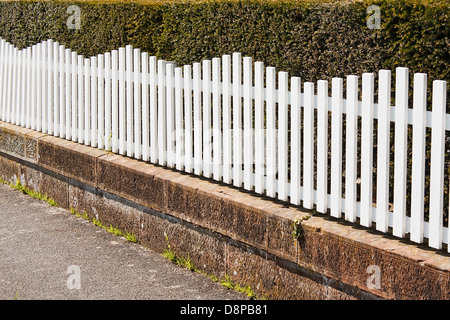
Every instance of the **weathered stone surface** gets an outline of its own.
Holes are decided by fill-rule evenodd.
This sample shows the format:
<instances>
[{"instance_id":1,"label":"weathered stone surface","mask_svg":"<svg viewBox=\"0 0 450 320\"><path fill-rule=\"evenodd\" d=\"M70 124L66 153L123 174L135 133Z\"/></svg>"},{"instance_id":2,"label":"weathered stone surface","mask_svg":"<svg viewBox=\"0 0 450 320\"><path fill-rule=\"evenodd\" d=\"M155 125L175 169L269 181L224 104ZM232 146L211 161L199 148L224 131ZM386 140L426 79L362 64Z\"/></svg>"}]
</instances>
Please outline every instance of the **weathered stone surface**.
<instances>
[{"instance_id":1,"label":"weathered stone surface","mask_svg":"<svg viewBox=\"0 0 450 320\"><path fill-rule=\"evenodd\" d=\"M135 160L112 154L108 154L98 159L98 182L99 188L137 202L138 203L149 207L155 210L164 212L166 207L165 188L165 180L154 175L153 167L142 162Z\"/></svg>"},{"instance_id":2,"label":"weathered stone surface","mask_svg":"<svg viewBox=\"0 0 450 320\"><path fill-rule=\"evenodd\" d=\"M315 281L310 278L289 271L279 266L274 262L254 254L251 250L244 251L232 246L227 246L227 274L232 278L233 282L248 285L259 294L264 296L269 299L282 300L322 300L327 299L327 288L326 284Z\"/></svg>"},{"instance_id":3,"label":"weathered stone surface","mask_svg":"<svg viewBox=\"0 0 450 320\"><path fill-rule=\"evenodd\" d=\"M21 183L29 188L48 196L55 200L59 207L68 208L68 183L67 178L63 178L63 180L58 179L42 172L26 166L22 166L21 169L21 178L20 176Z\"/></svg>"},{"instance_id":4,"label":"weathered stone surface","mask_svg":"<svg viewBox=\"0 0 450 320\"><path fill-rule=\"evenodd\" d=\"M311 213L233 187L132 159L0 122L0 149L9 155L0 158L0 177L14 183L19 176L30 186L81 212L85 211L104 223L135 234L142 243L159 252L167 248L166 234L169 238L171 246L187 259L187 253L196 266L213 274L230 274L235 280L252 286L268 297L279 299L360 299L378 297L393 299L450 299L450 257L447 253L431 250L423 245L414 244L343 222L316 215L301 222L303 235L297 242L292 237L292 223L297 219L304 218ZM24 159L37 162L31 170ZM374 280L375 270L379 270L379 286Z\"/></svg>"},{"instance_id":5,"label":"weathered stone surface","mask_svg":"<svg viewBox=\"0 0 450 320\"><path fill-rule=\"evenodd\" d=\"M21 167L20 169L20 164L14 161L0 156L0 177L7 182L15 184L17 179L20 177Z\"/></svg>"},{"instance_id":6,"label":"weathered stone surface","mask_svg":"<svg viewBox=\"0 0 450 320\"><path fill-rule=\"evenodd\" d=\"M64 175L70 178L95 186L97 185L97 177L96 166L97 158L107 153L106 152L76 143L58 138L49 136L46 136L39 139L39 157L38 164L48 169Z\"/></svg>"}]
</instances>

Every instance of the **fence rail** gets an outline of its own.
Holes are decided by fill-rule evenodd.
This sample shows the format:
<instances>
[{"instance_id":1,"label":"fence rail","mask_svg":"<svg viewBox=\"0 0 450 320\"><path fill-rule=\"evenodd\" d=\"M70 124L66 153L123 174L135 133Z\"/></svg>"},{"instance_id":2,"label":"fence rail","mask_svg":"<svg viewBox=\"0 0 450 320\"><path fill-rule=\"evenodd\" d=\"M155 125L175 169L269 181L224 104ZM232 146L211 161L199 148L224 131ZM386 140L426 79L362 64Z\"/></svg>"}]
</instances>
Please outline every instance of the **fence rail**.
<instances>
[{"instance_id":1,"label":"fence rail","mask_svg":"<svg viewBox=\"0 0 450 320\"><path fill-rule=\"evenodd\" d=\"M446 81L433 80L431 112L427 110L427 75L419 73L413 76L413 102L409 102L409 72L407 68L397 68L395 82L395 105L391 107L391 70L379 70L376 89L374 73L363 73L360 98L359 77L332 78L330 97L328 81L304 82L298 77L293 77L238 53L179 67L171 62L160 60L130 46L88 58L50 40L20 50L1 38L0 45L0 90L1 120L69 140L206 177L336 217L419 243L426 242L431 248L450 250L448 226L448 165L445 160L446 131L450 130L450 114L446 113Z\"/></svg>"}]
</instances>

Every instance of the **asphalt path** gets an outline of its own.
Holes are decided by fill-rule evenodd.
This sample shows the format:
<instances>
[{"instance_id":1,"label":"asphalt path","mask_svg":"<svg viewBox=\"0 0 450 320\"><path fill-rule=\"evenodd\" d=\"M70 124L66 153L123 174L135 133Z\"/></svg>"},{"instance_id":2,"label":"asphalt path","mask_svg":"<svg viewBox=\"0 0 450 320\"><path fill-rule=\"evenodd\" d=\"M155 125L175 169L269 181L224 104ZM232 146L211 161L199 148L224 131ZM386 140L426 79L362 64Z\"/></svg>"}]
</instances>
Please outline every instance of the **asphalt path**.
<instances>
[{"instance_id":1,"label":"asphalt path","mask_svg":"<svg viewBox=\"0 0 450 320\"><path fill-rule=\"evenodd\" d=\"M51 206L47 203L29 196L0 183L0 300L196 300L245 300L246 296L225 287L201 274L187 270L170 262L160 255L140 245L114 235L84 219L74 216L67 210Z\"/></svg>"}]
</instances>

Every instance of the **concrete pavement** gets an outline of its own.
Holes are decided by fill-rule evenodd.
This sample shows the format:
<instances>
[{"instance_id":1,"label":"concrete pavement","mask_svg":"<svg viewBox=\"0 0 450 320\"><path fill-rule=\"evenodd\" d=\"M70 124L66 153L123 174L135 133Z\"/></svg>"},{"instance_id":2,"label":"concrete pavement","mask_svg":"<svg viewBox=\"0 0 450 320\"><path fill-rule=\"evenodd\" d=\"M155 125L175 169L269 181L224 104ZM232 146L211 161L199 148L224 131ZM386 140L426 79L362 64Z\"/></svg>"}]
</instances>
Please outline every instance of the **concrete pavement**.
<instances>
[{"instance_id":1,"label":"concrete pavement","mask_svg":"<svg viewBox=\"0 0 450 320\"><path fill-rule=\"evenodd\" d=\"M163 300L233 300L248 299L244 295L228 289L202 275L182 268L168 261L159 254L110 233L81 218L74 216L67 210L51 206L0 183L0 299L5 300L15 299L24 300L46 299L55 300L99 299L106 300L156 299Z\"/></svg>"}]
</instances>

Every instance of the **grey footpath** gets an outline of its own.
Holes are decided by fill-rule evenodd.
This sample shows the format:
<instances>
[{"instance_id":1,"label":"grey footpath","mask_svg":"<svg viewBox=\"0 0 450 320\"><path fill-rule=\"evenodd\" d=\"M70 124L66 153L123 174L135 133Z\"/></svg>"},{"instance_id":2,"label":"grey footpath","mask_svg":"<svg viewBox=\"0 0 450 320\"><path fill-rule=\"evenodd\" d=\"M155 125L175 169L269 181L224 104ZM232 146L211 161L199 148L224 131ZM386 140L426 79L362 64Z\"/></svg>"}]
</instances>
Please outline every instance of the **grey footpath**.
<instances>
[{"instance_id":1,"label":"grey footpath","mask_svg":"<svg viewBox=\"0 0 450 320\"><path fill-rule=\"evenodd\" d=\"M73 215L67 210L51 206L0 183L0 300L92 300L246 300L246 296L229 289L203 275L182 268L170 262L160 255L144 247L112 234L101 228L95 226L90 222Z\"/></svg>"}]
</instances>

